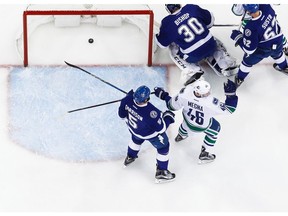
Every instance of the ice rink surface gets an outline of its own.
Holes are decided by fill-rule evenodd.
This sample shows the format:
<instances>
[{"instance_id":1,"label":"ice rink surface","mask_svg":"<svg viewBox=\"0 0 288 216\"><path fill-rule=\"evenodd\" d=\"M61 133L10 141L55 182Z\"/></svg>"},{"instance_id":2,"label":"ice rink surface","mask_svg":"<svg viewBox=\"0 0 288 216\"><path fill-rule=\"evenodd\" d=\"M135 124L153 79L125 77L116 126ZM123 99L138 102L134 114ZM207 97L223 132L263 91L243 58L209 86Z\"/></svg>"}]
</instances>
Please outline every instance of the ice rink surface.
<instances>
[{"instance_id":1,"label":"ice rink surface","mask_svg":"<svg viewBox=\"0 0 288 216\"><path fill-rule=\"evenodd\" d=\"M6 30L1 33L0 48L1 52L0 65L0 136L1 140L0 149L0 211L33 212L192 212L288 212L287 197L288 191L287 126L288 113L287 108L288 77L274 70L270 59L266 60L254 67L245 82L238 91L239 105L235 113L230 116L217 116L216 119L221 123L222 129L215 147L217 158L214 163L200 166L197 161L203 139L203 135L197 135L177 144L173 141L182 119L181 112L176 112L176 123L168 129L171 140L170 170L176 173L176 180L168 184L154 184L156 150L151 147L140 153L139 157L133 166L122 169L123 158L96 162L74 162L47 157L42 154L37 154L11 140L10 115L12 109L9 96L18 89L12 87L12 70L23 65L16 51L15 40L21 30L22 12L27 5L18 5L0 4L0 25ZM140 52L145 49L142 36L134 29L116 30L121 35L128 31L133 31L127 36L131 44L125 45L121 37L115 37L115 32L105 36L109 40L113 39L121 48L113 45L105 50L96 48L97 41L91 46L87 41L89 37L98 38L89 26L84 27L68 34L66 49L61 40L65 40L62 30L52 30L57 35L51 36L51 28L49 24L38 28L31 37L31 64L41 68L50 65L64 66L64 60L77 64L90 65L113 64L121 59L124 65L145 63L146 52ZM173 96L181 87L179 80L180 72L169 59L167 50L159 50L154 57L154 64L167 66L168 70L166 87ZM230 10L231 5L200 5L214 12L216 23L239 23L240 18L233 15ZM242 51L234 46L229 37L233 28L215 28L211 32L224 42L231 54L241 61ZM226 78L217 77L206 65L205 79L211 82L213 92L219 99L224 100L223 83ZM281 25L285 34L288 35L286 13L288 5L284 4L275 7ZM156 20L160 20L166 13L161 5L152 5ZM116 118L114 124L120 127L121 121ZM83 118L88 118L90 112L83 112ZM111 95L100 89L110 99ZM108 142L111 137L102 137ZM36 88L31 84L31 92ZM104 43L101 38L98 45ZM62 80L64 89L66 82ZM124 84L130 85L130 80ZM6 19L11 20L8 25Z\"/></svg>"}]
</instances>

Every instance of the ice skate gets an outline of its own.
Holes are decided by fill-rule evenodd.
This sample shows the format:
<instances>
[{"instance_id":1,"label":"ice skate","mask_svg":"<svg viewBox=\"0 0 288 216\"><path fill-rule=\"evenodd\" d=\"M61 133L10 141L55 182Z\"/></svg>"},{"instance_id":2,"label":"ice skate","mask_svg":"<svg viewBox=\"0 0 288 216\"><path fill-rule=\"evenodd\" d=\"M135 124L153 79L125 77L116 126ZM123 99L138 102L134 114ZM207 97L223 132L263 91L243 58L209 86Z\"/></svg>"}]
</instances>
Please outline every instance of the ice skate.
<instances>
[{"instance_id":1,"label":"ice skate","mask_svg":"<svg viewBox=\"0 0 288 216\"><path fill-rule=\"evenodd\" d=\"M186 137L182 137L179 133L175 138L175 142L179 142L187 138L187 135Z\"/></svg>"},{"instance_id":2,"label":"ice skate","mask_svg":"<svg viewBox=\"0 0 288 216\"><path fill-rule=\"evenodd\" d=\"M283 51L286 56L288 56L288 48L285 48Z\"/></svg>"},{"instance_id":3,"label":"ice skate","mask_svg":"<svg viewBox=\"0 0 288 216\"><path fill-rule=\"evenodd\" d=\"M199 160L198 164L204 164L212 162L215 160L216 156L215 154L211 154L208 152L206 150L204 146L202 146L201 152L199 156Z\"/></svg>"},{"instance_id":4,"label":"ice skate","mask_svg":"<svg viewBox=\"0 0 288 216\"><path fill-rule=\"evenodd\" d=\"M124 161L124 169L126 167L135 161L137 157L134 158L127 156Z\"/></svg>"},{"instance_id":5,"label":"ice skate","mask_svg":"<svg viewBox=\"0 0 288 216\"><path fill-rule=\"evenodd\" d=\"M281 69L275 62L273 65L274 69L276 69L276 70L281 72L285 74L286 75L288 75L288 67L284 69Z\"/></svg>"},{"instance_id":6,"label":"ice skate","mask_svg":"<svg viewBox=\"0 0 288 216\"><path fill-rule=\"evenodd\" d=\"M283 51L286 56L288 56L288 45L287 47L283 47Z\"/></svg>"},{"instance_id":7,"label":"ice skate","mask_svg":"<svg viewBox=\"0 0 288 216\"><path fill-rule=\"evenodd\" d=\"M162 183L169 182L174 180L176 176L173 172L172 174L169 170L161 170L157 168L155 176L155 183Z\"/></svg>"}]
</instances>

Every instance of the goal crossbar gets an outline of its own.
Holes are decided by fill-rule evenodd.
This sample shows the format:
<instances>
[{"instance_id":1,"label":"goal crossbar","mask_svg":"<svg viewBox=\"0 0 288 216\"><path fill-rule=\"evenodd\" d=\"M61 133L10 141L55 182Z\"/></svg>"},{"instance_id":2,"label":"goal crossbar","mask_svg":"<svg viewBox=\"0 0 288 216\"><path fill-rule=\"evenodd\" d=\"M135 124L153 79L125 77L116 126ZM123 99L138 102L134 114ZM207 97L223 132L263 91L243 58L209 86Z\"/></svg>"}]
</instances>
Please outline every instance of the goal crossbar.
<instances>
[{"instance_id":1,"label":"goal crossbar","mask_svg":"<svg viewBox=\"0 0 288 216\"><path fill-rule=\"evenodd\" d=\"M27 19L28 16L39 15L147 15L149 16L148 37L148 56L147 65L150 66L152 65L153 33L154 18L154 14L152 10L35 10L33 11L24 11L23 14L23 45L24 57L23 61L24 67L28 66L28 23Z\"/></svg>"}]
</instances>

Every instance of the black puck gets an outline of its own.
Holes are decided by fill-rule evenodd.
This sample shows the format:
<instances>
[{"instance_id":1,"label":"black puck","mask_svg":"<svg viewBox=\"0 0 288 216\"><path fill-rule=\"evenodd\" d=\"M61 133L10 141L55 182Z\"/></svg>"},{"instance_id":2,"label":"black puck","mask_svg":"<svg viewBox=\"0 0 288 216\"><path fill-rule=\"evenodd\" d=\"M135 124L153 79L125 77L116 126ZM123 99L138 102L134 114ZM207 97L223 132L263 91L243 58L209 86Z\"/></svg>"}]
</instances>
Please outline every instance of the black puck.
<instances>
[{"instance_id":1,"label":"black puck","mask_svg":"<svg viewBox=\"0 0 288 216\"><path fill-rule=\"evenodd\" d=\"M95 41L91 38L89 38L88 42L91 43L93 43Z\"/></svg>"}]
</instances>

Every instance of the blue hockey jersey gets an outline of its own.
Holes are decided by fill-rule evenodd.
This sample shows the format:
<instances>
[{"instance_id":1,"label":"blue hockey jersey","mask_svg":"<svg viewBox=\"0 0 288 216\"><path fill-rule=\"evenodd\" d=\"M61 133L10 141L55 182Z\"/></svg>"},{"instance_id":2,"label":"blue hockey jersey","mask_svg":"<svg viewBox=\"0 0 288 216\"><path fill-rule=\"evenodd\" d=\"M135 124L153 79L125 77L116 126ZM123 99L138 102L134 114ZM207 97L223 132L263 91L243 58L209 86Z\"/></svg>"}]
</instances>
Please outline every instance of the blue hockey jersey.
<instances>
[{"instance_id":1,"label":"blue hockey jersey","mask_svg":"<svg viewBox=\"0 0 288 216\"><path fill-rule=\"evenodd\" d=\"M155 137L165 132L170 122L165 122L162 118L162 112L149 102L143 106L138 105L134 102L133 97L133 91L131 90L126 97L122 99L119 107L118 114L120 118L125 118L129 131L135 136L141 139L147 140Z\"/></svg>"},{"instance_id":2,"label":"blue hockey jersey","mask_svg":"<svg viewBox=\"0 0 288 216\"><path fill-rule=\"evenodd\" d=\"M244 29L243 34L243 38L239 44L244 51L244 52L248 54L252 54L257 48L263 50L263 51L267 50L267 51L275 49L282 44L283 36L281 29L277 21L275 12L269 4L259 4L260 15L256 18L252 18L247 24Z\"/></svg>"},{"instance_id":3,"label":"blue hockey jersey","mask_svg":"<svg viewBox=\"0 0 288 216\"><path fill-rule=\"evenodd\" d=\"M180 47L180 51L184 54L190 53L194 51L210 40L215 40L209 30L212 26L214 22L214 18L212 14L207 10L203 9L196 5L188 4L183 7L176 13L169 15L163 19L161 24L160 31L156 36L156 42L161 48L165 48L174 42Z\"/></svg>"}]
</instances>

